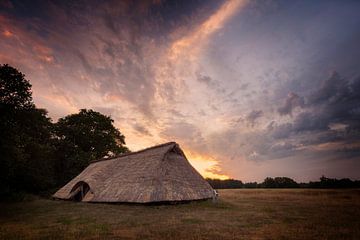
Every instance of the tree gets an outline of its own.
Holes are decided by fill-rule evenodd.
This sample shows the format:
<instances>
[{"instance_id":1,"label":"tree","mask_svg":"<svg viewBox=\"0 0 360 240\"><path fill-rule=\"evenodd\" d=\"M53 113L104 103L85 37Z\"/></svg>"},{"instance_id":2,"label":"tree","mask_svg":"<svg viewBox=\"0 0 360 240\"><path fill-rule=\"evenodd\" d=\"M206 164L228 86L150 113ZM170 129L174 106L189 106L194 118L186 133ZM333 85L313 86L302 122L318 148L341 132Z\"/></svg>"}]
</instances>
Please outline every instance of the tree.
<instances>
[{"instance_id":1,"label":"tree","mask_svg":"<svg viewBox=\"0 0 360 240\"><path fill-rule=\"evenodd\" d=\"M81 109L79 113L69 115L60 119L55 125L55 132L57 139L56 145L58 158L56 168L59 174L58 177L59 184L63 184L75 176L80 172L88 165L90 161L101 158L105 156L127 152L128 150L125 146L125 138L118 129L113 126L113 121L111 118L93 110Z\"/></svg>"},{"instance_id":2,"label":"tree","mask_svg":"<svg viewBox=\"0 0 360 240\"><path fill-rule=\"evenodd\" d=\"M0 131L2 135L0 139L0 197L16 192L24 191L37 192L48 188L52 183L52 169L53 164L51 140L51 135L52 123L45 110L40 109L36 109L32 101L31 85L24 75L16 69L8 65L0 65Z\"/></svg>"},{"instance_id":3,"label":"tree","mask_svg":"<svg viewBox=\"0 0 360 240\"><path fill-rule=\"evenodd\" d=\"M32 99L31 85L28 80L25 79L25 75L17 70L17 69L10 66L6 64L0 66L0 102L3 108L5 106L17 109L33 108L34 106Z\"/></svg>"},{"instance_id":4,"label":"tree","mask_svg":"<svg viewBox=\"0 0 360 240\"><path fill-rule=\"evenodd\" d=\"M258 183L256 182L247 182L249 183L244 183L244 188L258 188Z\"/></svg>"},{"instance_id":5,"label":"tree","mask_svg":"<svg viewBox=\"0 0 360 240\"><path fill-rule=\"evenodd\" d=\"M214 179L208 178L206 179L211 186L216 189L231 189L242 188L243 186L243 185L242 181L233 179L227 179L223 180L219 179Z\"/></svg>"},{"instance_id":6,"label":"tree","mask_svg":"<svg viewBox=\"0 0 360 240\"><path fill-rule=\"evenodd\" d=\"M261 185L263 186L261 187L268 188L275 188L276 186L275 180L274 179L270 177L266 177Z\"/></svg>"},{"instance_id":7,"label":"tree","mask_svg":"<svg viewBox=\"0 0 360 240\"><path fill-rule=\"evenodd\" d=\"M360 181L352 181L351 179L345 178L340 179L332 178L328 178L324 176L322 176L319 181L312 182L312 181L307 184L306 183L306 187L313 188L359 188L360 186Z\"/></svg>"},{"instance_id":8,"label":"tree","mask_svg":"<svg viewBox=\"0 0 360 240\"><path fill-rule=\"evenodd\" d=\"M77 114L71 114L61 119L54 125L44 109L37 109L32 100L31 83L16 69L6 64L0 66L0 130L1 134L0 143L0 198L20 192L26 192L37 193L68 181L86 167L91 160L110 155L129 151L125 146L125 138L118 129L113 126L113 120L109 117L95 111L83 109Z\"/></svg>"},{"instance_id":9,"label":"tree","mask_svg":"<svg viewBox=\"0 0 360 240\"><path fill-rule=\"evenodd\" d=\"M260 185L265 188L295 188L299 187L298 183L296 183L293 179L286 177L276 177L274 178L268 177L266 178L265 178L263 183Z\"/></svg>"}]
</instances>

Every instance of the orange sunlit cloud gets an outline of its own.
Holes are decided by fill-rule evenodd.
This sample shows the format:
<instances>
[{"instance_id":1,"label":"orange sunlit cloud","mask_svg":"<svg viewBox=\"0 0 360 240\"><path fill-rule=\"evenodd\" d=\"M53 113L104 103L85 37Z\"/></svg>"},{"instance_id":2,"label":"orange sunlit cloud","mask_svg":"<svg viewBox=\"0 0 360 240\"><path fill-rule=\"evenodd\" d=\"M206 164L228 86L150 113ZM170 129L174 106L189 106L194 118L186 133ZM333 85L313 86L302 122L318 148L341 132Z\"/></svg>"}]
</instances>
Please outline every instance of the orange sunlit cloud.
<instances>
[{"instance_id":1,"label":"orange sunlit cloud","mask_svg":"<svg viewBox=\"0 0 360 240\"><path fill-rule=\"evenodd\" d=\"M175 60L180 57L191 57L197 54L201 46L203 46L211 35L222 28L227 21L241 8L245 6L248 1L246 0L231 0L224 3L219 10L212 15L204 22L197 28L186 36L181 38L173 43L170 49L168 59ZM198 44L201 42L203 44Z\"/></svg>"},{"instance_id":2,"label":"orange sunlit cloud","mask_svg":"<svg viewBox=\"0 0 360 240\"><path fill-rule=\"evenodd\" d=\"M4 36L9 38L13 36L14 35L11 31L7 30L4 30L3 33Z\"/></svg>"}]
</instances>

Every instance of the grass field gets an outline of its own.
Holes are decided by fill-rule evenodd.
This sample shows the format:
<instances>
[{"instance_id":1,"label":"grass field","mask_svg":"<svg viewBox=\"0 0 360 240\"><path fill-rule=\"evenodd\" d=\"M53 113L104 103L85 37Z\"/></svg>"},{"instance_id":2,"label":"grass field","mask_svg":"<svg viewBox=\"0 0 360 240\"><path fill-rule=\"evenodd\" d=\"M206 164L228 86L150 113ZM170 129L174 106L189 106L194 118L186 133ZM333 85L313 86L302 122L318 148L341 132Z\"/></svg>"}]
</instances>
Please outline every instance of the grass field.
<instances>
[{"instance_id":1,"label":"grass field","mask_svg":"<svg viewBox=\"0 0 360 240\"><path fill-rule=\"evenodd\" d=\"M194 202L186 204L154 206L102 204L92 204L36 199L28 202L16 203L0 203L0 239L352 239L356 240L360 239L360 190L309 190L305 189L287 190L244 190L220 190L220 199L216 202L208 201Z\"/></svg>"}]
</instances>

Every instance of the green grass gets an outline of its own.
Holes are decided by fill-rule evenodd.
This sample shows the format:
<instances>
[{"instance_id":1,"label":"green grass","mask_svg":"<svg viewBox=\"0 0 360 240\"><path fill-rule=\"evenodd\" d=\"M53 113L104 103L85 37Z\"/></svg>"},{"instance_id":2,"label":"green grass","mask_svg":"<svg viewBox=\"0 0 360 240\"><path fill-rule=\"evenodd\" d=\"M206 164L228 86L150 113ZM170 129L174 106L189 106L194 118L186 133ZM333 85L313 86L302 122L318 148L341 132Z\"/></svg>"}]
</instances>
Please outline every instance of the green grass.
<instances>
[{"instance_id":1,"label":"green grass","mask_svg":"<svg viewBox=\"0 0 360 240\"><path fill-rule=\"evenodd\" d=\"M26 202L0 204L0 239L166 239L330 239L360 239L360 190L318 190L300 189L288 190L243 189L239 190L220 190L220 199L216 202L206 201L175 205L145 206L137 205L103 204L92 204L42 199L36 199Z\"/></svg>"}]
</instances>

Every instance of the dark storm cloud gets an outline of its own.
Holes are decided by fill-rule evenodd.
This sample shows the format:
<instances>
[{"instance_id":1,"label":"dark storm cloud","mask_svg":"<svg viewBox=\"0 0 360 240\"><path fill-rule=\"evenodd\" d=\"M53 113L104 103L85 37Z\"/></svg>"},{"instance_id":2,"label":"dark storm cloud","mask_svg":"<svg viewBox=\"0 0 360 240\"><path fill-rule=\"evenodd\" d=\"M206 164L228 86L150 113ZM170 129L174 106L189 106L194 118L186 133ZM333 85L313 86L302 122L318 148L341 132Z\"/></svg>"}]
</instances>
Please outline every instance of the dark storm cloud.
<instances>
[{"instance_id":1,"label":"dark storm cloud","mask_svg":"<svg viewBox=\"0 0 360 240\"><path fill-rule=\"evenodd\" d=\"M325 114L327 113L320 112L322 113L309 111L307 112L303 112L298 115L294 120L293 124L292 125L292 131L296 133L299 133L307 131L323 131L328 129L329 118L330 117Z\"/></svg>"},{"instance_id":2,"label":"dark storm cloud","mask_svg":"<svg viewBox=\"0 0 360 240\"><path fill-rule=\"evenodd\" d=\"M356 89L356 84L357 80L354 81L354 87L349 86L348 80L341 78L337 72L334 72L330 78L322 83L322 86L316 91L309 96L309 105L319 105L323 104L330 105L336 105L341 102L348 103L352 96L356 96L356 92L352 91L355 86Z\"/></svg>"},{"instance_id":3,"label":"dark storm cloud","mask_svg":"<svg viewBox=\"0 0 360 240\"><path fill-rule=\"evenodd\" d=\"M358 121L360 118L360 113L359 109L360 103L360 77L355 78L350 81L347 79L341 77L338 73L334 73L328 80L324 81L320 88L309 96L307 106L309 108L314 112L314 116L311 118L324 128L332 123L339 123L347 125L349 129L357 130L359 126Z\"/></svg>"},{"instance_id":4,"label":"dark storm cloud","mask_svg":"<svg viewBox=\"0 0 360 240\"><path fill-rule=\"evenodd\" d=\"M360 87L360 78L356 78L351 81L341 77L335 72L331 77L323 82L321 86L307 97L306 106L304 105L304 111L298 114L291 122L272 127L269 131L275 139L287 139L296 137L298 143L305 145L324 144L337 142L360 143L360 130L359 126L360 116ZM360 146L351 148L356 155ZM340 150L334 144L334 151Z\"/></svg>"}]
</instances>

